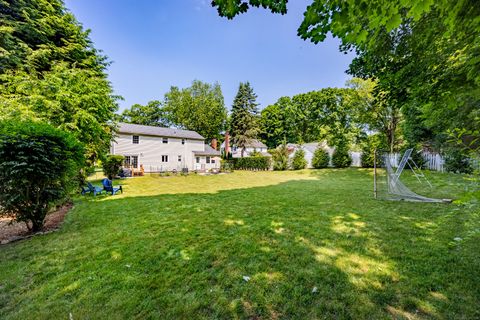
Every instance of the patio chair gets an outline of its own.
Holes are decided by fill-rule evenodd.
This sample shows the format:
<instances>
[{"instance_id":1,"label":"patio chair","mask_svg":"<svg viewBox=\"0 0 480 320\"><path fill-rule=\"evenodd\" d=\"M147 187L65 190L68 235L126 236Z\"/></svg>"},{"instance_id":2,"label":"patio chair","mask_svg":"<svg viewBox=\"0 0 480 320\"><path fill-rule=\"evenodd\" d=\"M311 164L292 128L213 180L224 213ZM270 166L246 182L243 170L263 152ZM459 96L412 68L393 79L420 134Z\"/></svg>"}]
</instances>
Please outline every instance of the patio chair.
<instances>
[{"instance_id":1,"label":"patio chair","mask_svg":"<svg viewBox=\"0 0 480 320\"><path fill-rule=\"evenodd\" d=\"M97 194L101 194L103 191L104 190L100 187L95 186L93 185L89 182L87 182L88 193L92 193L95 197ZM82 191L84 189L82 186ZM82 192L82 194L84 194L83 191Z\"/></svg>"},{"instance_id":2,"label":"patio chair","mask_svg":"<svg viewBox=\"0 0 480 320\"><path fill-rule=\"evenodd\" d=\"M123 190L121 185L117 187L113 187L112 181L107 178L106 178L102 180L102 182L104 189L107 193L110 192L111 192L112 195L115 195L119 190L122 194L123 192Z\"/></svg>"}]
</instances>

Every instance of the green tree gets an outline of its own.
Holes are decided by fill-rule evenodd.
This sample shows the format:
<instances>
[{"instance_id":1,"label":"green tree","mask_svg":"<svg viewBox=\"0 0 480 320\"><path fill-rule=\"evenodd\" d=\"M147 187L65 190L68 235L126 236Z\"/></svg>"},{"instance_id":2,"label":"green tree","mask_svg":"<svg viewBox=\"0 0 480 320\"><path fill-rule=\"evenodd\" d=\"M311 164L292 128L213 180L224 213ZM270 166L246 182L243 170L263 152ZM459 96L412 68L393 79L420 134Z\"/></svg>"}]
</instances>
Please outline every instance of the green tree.
<instances>
[{"instance_id":1,"label":"green tree","mask_svg":"<svg viewBox=\"0 0 480 320\"><path fill-rule=\"evenodd\" d=\"M289 151L285 143L283 143L275 149L268 151L270 152L272 156L272 161L274 171L275 170L283 171L288 169L289 165Z\"/></svg>"},{"instance_id":2,"label":"green tree","mask_svg":"<svg viewBox=\"0 0 480 320\"><path fill-rule=\"evenodd\" d=\"M233 103L230 124L230 132L234 142L241 150L241 155L243 158L246 144L253 139L256 139L260 131L259 124L258 104L256 102L257 95L254 92L249 82L244 83L240 83L239 88Z\"/></svg>"},{"instance_id":3,"label":"green tree","mask_svg":"<svg viewBox=\"0 0 480 320\"><path fill-rule=\"evenodd\" d=\"M118 155L107 155L102 164L104 174L111 180L115 178L119 173L124 161L124 156Z\"/></svg>"},{"instance_id":4,"label":"green tree","mask_svg":"<svg viewBox=\"0 0 480 320\"><path fill-rule=\"evenodd\" d=\"M307 162L305 158L305 151L301 149L298 149L294 154L292 159L292 163L291 166L293 170L296 170L305 169L307 165Z\"/></svg>"},{"instance_id":5,"label":"green tree","mask_svg":"<svg viewBox=\"0 0 480 320\"><path fill-rule=\"evenodd\" d=\"M312 160L312 166L316 169L324 168L328 167L330 159L329 153L325 151L322 147L318 146L314 153Z\"/></svg>"},{"instance_id":6,"label":"green tree","mask_svg":"<svg viewBox=\"0 0 480 320\"><path fill-rule=\"evenodd\" d=\"M61 129L72 132L85 146L86 156L90 163L108 150L114 127L111 121L117 108L117 99L106 76L105 71L108 65L107 58L96 50L89 38L89 31L84 31L81 25L65 7L62 0L20 0L10 1L0 0L0 119L16 118L21 119L35 119L45 121Z\"/></svg>"},{"instance_id":7,"label":"green tree","mask_svg":"<svg viewBox=\"0 0 480 320\"><path fill-rule=\"evenodd\" d=\"M12 216L18 221L25 222L29 230L35 232L41 230L46 215L54 205L65 199L74 188L78 186L78 181L74 178L78 177L80 168L84 165L83 147L72 135L43 123L24 121L2 121L0 125L0 213Z\"/></svg>"},{"instance_id":8,"label":"green tree","mask_svg":"<svg viewBox=\"0 0 480 320\"><path fill-rule=\"evenodd\" d=\"M184 89L180 89L176 87L171 87L170 91L165 95L163 111L166 119L171 124L183 129L192 130L196 131L208 139L219 138L221 133L225 128L227 116L227 112L224 104L224 100L220 85L218 83L212 84L205 83L198 80L194 80L191 86Z\"/></svg>"},{"instance_id":9,"label":"green tree","mask_svg":"<svg viewBox=\"0 0 480 320\"><path fill-rule=\"evenodd\" d=\"M294 129L294 119L291 113L293 107L292 102L290 97L282 97L274 104L268 106L261 111L260 122L260 136L266 143L269 148L275 148L280 145L284 141L291 143L295 143L297 138Z\"/></svg>"},{"instance_id":10,"label":"green tree","mask_svg":"<svg viewBox=\"0 0 480 320\"><path fill-rule=\"evenodd\" d=\"M119 114L119 121L129 123L152 126L159 126L164 127L169 126L169 121L165 118L167 117L166 112L163 108L161 102L157 100L148 102L145 106L138 104L132 105L130 109L124 110L120 116Z\"/></svg>"},{"instance_id":11,"label":"green tree","mask_svg":"<svg viewBox=\"0 0 480 320\"><path fill-rule=\"evenodd\" d=\"M339 168L343 168L348 167L351 165L352 161L351 157L349 154L348 149L348 145L346 144L339 144L335 149L332 156L332 163L334 167Z\"/></svg>"}]
</instances>

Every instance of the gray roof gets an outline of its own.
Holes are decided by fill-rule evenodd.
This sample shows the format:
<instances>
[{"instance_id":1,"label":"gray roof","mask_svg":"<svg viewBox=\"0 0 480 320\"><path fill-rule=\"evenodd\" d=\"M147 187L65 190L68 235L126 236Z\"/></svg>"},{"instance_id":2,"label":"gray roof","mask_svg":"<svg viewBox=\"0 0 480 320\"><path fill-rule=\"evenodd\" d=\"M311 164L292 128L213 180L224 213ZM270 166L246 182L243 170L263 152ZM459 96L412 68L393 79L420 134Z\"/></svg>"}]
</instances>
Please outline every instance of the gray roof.
<instances>
[{"instance_id":1,"label":"gray roof","mask_svg":"<svg viewBox=\"0 0 480 320\"><path fill-rule=\"evenodd\" d=\"M205 140L205 138L198 133L194 131L171 128L151 126L133 124L125 123L118 123L118 133L128 133L132 134L145 135L165 137L169 137L184 138L198 140Z\"/></svg>"},{"instance_id":2,"label":"gray roof","mask_svg":"<svg viewBox=\"0 0 480 320\"><path fill-rule=\"evenodd\" d=\"M262 142L258 140L254 139L251 140L247 142L249 143L246 143L245 147L258 148L267 148L267 146Z\"/></svg>"},{"instance_id":3,"label":"gray roof","mask_svg":"<svg viewBox=\"0 0 480 320\"><path fill-rule=\"evenodd\" d=\"M220 151L218 151L214 149L209 145L205 145L205 151L193 151L195 155L215 156L219 156L221 155Z\"/></svg>"}]
</instances>

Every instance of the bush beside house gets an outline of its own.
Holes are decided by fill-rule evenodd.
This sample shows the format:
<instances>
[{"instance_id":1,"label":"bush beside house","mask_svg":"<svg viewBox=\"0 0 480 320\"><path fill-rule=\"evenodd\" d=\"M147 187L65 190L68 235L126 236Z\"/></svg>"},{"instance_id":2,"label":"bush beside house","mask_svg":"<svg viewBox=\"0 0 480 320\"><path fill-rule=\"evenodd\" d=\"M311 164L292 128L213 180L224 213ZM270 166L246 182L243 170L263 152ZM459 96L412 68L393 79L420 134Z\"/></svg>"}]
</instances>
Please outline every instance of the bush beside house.
<instances>
[{"instance_id":1,"label":"bush beside house","mask_svg":"<svg viewBox=\"0 0 480 320\"><path fill-rule=\"evenodd\" d=\"M124 158L124 156L118 155L107 155L106 159L102 162L103 170L104 174L111 180L116 176L118 175L123 164Z\"/></svg>"},{"instance_id":2,"label":"bush beside house","mask_svg":"<svg viewBox=\"0 0 480 320\"><path fill-rule=\"evenodd\" d=\"M18 221L25 222L29 230L35 232L42 229L45 217L55 204L62 203L77 186L80 169L84 166L84 148L72 135L46 124L33 122L8 121L0 124L0 213L13 217Z\"/></svg>"},{"instance_id":3,"label":"bush beside house","mask_svg":"<svg viewBox=\"0 0 480 320\"><path fill-rule=\"evenodd\" d=\"M258 156L255 156L251 157L235 158L233 159L234 167L235 169L242 170L269 170L270 168L270 157Z\"/></svg>"}]
</instances>

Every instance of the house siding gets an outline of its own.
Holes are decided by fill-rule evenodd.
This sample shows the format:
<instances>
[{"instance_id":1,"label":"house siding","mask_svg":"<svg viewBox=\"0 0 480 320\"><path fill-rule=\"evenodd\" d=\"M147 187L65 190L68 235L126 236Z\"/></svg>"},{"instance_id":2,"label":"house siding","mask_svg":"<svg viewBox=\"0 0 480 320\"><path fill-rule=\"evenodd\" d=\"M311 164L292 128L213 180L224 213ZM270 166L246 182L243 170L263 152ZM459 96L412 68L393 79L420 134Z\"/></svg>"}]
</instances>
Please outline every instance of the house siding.
<instances>
[{"instance_id":1,"label":"house siding","mask_svg":"<svg viewBox=\"0 0 480 320\"><path fill-rule=\"evenodd\" d=\"M112 143L111 148L111 153L126 156L138 156L138 165L143 165L145 172L170 171L175 170L179 171L186 167L190 170L194 170L194 151L204 151L205 147L203 140L187 139L182 146L182 138L176 138L168 137L168 144L162 142L163 137L142 135L139 135L139 144L132 144L132 138L133 134L127 134L119 133ZM168 155L168 162L162 162L162 155ZM178 156L181 156L182 161L178 161Z\"/></svg>"}]
</instances>

